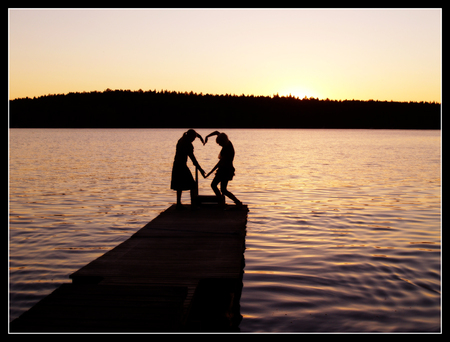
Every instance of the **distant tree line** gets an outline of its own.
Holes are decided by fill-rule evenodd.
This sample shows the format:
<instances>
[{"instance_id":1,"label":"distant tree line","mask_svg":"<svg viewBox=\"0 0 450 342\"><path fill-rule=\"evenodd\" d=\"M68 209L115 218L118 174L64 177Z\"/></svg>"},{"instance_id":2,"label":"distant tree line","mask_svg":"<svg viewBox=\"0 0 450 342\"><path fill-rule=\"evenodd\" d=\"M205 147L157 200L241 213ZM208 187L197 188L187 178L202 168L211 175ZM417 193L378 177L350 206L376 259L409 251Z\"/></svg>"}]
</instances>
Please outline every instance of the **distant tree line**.
<instances>
[{"instance_id":1,"label":"distant tree line","mask_svg":"<svg viewBox=\"0 0 450 342\"><path fill-rule=\"evenodd\" d=\"M102 92L95 91L89 92L61 94L11 100L9 110L9 122L11 128L363 128L386 129L440 129L441 121L441 104L432 102L410 102L343 100L337 100L310 98L300 98L289 96L218 95L160 90L138 91L106 89Z\"/></svg>"}]
</instances>

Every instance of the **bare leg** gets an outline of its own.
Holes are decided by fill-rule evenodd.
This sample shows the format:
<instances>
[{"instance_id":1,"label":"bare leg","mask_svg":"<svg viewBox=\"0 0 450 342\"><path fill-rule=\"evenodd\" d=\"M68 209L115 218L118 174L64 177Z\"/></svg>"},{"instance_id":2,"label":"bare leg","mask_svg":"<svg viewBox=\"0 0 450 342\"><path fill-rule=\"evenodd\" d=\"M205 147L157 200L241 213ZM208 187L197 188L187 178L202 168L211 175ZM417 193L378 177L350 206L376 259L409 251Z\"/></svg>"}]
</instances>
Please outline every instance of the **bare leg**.
<instances>
[{"instance_id":1,"label":"bare leg","mask_svg":"<svg viewBox=\"0 0 450 342\"><path fill-rule=\"evenodd\" d=\"M221 190L222 194L226 196L232 200L236 205L242 205L242 204L231 192L227 190L228 180L225 180L221 182Z\"/></svg>"},{"instance_id":2,"label":"bare leg","mask_svg":"<svg viewBox=\"0 0 450 342\"><path fill-rule=\"evenodd\" d=\"M177 201L176 208L178 209L182 209L183 207L181 202L182 190L177 190Z\"/></svg>"},{"instance_id":3,"label":"bare leg","mask_svg":"<svg viewBox=\"0 0 450 342\"><path fill-rule=\"evenodd\" d=\"M220 181L220 179L216 176L213 180L211 184L211 188L212 188L215 194L218 198L219 205L220 204L225 204L225 202L224 198L222 194L217 187Z\"/></svg>"}]
</instances>

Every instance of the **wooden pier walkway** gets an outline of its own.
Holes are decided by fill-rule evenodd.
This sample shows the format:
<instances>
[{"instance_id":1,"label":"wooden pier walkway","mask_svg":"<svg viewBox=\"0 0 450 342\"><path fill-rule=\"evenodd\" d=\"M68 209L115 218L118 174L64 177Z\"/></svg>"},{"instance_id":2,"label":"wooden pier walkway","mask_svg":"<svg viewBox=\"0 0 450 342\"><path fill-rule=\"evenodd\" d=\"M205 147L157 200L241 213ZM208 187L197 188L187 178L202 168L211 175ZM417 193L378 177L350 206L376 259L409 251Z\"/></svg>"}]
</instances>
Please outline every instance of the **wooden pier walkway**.
<instances>
[{"instance_id":1,"label":"wooden pier walkway","mask_svg":"<svg viewBox=\"0 0 450 342\"><path fill-rule=\"evenodd\" d=\"M195 211L188 209L180 211L173 205L121 244L70 275L72 282L61 286L11 323L10 332L167 332L236 331L241 319L239 304L242 287L246 226L248 207L244 206L239 210L224 210L216 205L206 205Z\"/></svg>"}]
</instances>

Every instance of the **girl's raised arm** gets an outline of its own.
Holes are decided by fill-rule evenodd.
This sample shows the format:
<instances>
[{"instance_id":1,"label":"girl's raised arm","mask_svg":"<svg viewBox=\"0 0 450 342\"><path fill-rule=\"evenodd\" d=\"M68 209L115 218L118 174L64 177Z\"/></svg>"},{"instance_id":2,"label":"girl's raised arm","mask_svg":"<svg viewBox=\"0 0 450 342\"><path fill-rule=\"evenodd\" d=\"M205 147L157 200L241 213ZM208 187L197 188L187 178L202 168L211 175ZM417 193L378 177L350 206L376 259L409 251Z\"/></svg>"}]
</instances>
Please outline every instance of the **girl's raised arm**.
<instances>
[{"instance_id":1,"label":"girl's raised arm","mask_svg":"<svg viewBox=\"0 0 450 342\"><path fill-rule=\"evenodd\" d=\"M219 131L215 131L206 136L204 144L206 144L208 140L208 137L216 135L219 135L220 133Z\"/></svg>"}]
</instances>

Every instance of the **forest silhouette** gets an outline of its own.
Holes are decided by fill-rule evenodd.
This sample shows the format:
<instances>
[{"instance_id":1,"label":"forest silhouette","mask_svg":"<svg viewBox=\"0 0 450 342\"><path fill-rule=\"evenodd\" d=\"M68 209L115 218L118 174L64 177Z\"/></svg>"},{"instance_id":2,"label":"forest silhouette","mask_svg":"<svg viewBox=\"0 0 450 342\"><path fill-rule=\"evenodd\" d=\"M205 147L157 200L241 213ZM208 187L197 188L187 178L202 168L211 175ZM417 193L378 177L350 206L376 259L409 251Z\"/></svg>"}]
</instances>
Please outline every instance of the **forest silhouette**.
<instances>
[{"instance_id":1,"label":"forest silhouette","mask_svg":"<svg viewBox=\"0 0 450 342\"><path fill-rule=\"evenodd\" d=\"M335 100L275 95L271 96L237 95L217 95L189 92L181 92L162 90L136 91L107 89L102 92L96 91L49 95L32 98L23 98L10 100L9 115L10 128L193 128L361 128L384 129L441 129L441 104L433 102L403 102L368 100Z\"/></svg>"}]
</instances>

